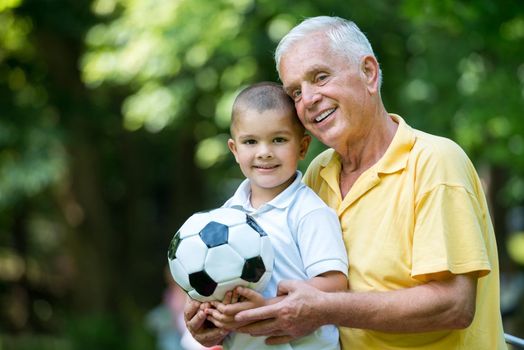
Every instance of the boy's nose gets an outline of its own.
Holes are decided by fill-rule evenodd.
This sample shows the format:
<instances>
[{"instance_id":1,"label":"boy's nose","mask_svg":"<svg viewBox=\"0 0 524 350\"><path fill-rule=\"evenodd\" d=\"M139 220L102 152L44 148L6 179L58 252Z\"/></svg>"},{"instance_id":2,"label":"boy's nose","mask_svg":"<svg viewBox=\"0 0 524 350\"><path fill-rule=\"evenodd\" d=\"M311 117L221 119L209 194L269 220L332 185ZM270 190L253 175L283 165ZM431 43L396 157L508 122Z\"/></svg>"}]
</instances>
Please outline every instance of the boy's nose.
<instances>
[{"instance_id":1,"label":"boy's nose","mask_svg":"<svg viewBox=\"0 0 524 350\"><path fill-rule=\"evenodd\" d=\"M270 158L273 156L272 150L270 146L262 144L261 143L259 149L258 147L257 157L261 159L265 159Z\"/></svg>"}]
</instances>

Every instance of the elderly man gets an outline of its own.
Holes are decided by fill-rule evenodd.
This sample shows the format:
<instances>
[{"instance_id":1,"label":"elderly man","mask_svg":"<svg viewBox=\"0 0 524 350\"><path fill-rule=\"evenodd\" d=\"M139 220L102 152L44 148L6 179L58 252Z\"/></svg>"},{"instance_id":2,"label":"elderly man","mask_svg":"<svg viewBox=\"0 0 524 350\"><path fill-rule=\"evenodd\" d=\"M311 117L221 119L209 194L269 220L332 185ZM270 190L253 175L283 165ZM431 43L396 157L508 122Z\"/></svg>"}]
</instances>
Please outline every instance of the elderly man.
<instances>
[{"instance_id":1,"label":"elderly man","mask_svg":"<svg viewBox=\"0 0 524 350\"><path fill-rule=\"evenodd\" d=\"M321 16L305 20L293 29L281 40L275 55L278 72L287 94L293 99L300 119L306 128L329 148L310 164L304 180L339 216L349 260L349 292L331 293L322 292L297 281L283 281L279 287L279 293L287 296L279 302L265 307L245 310L242 303L218 306L221 312L234 318L240 330L256 336L268 336L266 341L272 344L285 343L309 333L323 324L339 325L342 349L506 349L499 306L499 284L498 261L495 238L483 190L475 169L463 151L452 141L413 129L399 116L387 112L380 96L381 70L367 38L354 23L340 18ZM222 329L203 329L201 314L188 306L186 314L189 327L201 342L214 342L227 333ZM249 299L253 292L247 289L239 289L240 294Z\"/></svg>"}]
</instances>

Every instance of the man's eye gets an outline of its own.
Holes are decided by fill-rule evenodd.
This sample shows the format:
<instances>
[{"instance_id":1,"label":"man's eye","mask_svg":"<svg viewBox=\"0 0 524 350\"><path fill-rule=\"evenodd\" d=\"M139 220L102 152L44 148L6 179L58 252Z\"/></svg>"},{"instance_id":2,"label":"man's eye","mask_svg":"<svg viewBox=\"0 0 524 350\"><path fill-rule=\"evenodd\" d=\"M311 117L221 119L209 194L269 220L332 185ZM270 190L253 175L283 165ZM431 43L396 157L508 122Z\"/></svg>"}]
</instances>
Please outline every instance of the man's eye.
<instances>
[{"instance_id":1,"label":"man's eye","mask_svg":"<svg viewBox=\"0 0 524 350\"><path fill-rule=\"evenodd\" d=\"M296 89L298 90L293 90L291 94L292 99L296 101L297 100L300 98L301 94L301 90L300 90Z\"/></svg>"},{"instance_id":2,"label":"man's eye","mask_svg":"<svg viewBox=\"0 0 524 350\"><path fill-rule=\"evenodd\" d=\"M316 77L316 81L319 82L321 82L325 80L326 78L327 80L328 75L323 73L322 74L318 74Z\"/></svg>"}]
</instances>

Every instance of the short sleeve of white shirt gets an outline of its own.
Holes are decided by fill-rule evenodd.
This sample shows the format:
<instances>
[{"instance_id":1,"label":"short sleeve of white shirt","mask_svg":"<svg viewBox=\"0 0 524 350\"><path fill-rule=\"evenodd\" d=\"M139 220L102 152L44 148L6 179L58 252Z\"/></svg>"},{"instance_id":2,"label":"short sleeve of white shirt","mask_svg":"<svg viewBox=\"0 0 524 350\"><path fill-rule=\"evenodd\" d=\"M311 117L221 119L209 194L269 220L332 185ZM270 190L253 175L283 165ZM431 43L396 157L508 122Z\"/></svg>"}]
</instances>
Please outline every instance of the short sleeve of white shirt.
<instances>
[{"instance_id":1,"label":"short sleeve of white shirt","mask_svg":"<svg viewBox=\"0 0 524 350\"><path fill-rule=\"evenodd\" d=\"M330 271L339 271L347 275L348 269L347 253L344 247L339 221L333 210L326 206L321 208L316 209L310 212L301 219L298 226L297 240L302 257L304 266L308 277L311 278L323 273Z\"/></svg>"}]
</instances>

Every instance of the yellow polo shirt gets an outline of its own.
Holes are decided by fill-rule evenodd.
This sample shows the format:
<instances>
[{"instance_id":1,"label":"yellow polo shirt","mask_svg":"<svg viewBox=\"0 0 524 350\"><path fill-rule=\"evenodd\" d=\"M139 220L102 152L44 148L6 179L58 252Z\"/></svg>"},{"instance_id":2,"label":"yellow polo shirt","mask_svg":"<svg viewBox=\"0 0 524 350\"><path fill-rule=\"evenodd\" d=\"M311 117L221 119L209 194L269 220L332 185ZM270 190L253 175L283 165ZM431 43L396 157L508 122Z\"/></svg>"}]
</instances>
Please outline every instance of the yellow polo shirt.
<instances>
[{"instance_id":1,"label":"yellow polo shirt","mask_svg":"<svg viewBox=\"0 0 524 350\"><path fill-rule=\"evenodd\" d=\"M342 199L339 185L340 157L330 148L315 158L308 168L303 180L339 215L349 260L349 279L351 291L390 291L416 286L430 279L438 279L438 271L458 274L479 271L476 311L472 324L467 329L418 333L396 334L340 327L342 349L351 350L390 349L407 349L446 350L454 349L481 350L507 349L504 339L499 302L499 278L497 250L494 233L481 183L473 165L460 147L450 140L412 129L398 115L389 115L399 126L392 142L381 159L359 177L346 196Z\"/></svg>"}]
</instances>

